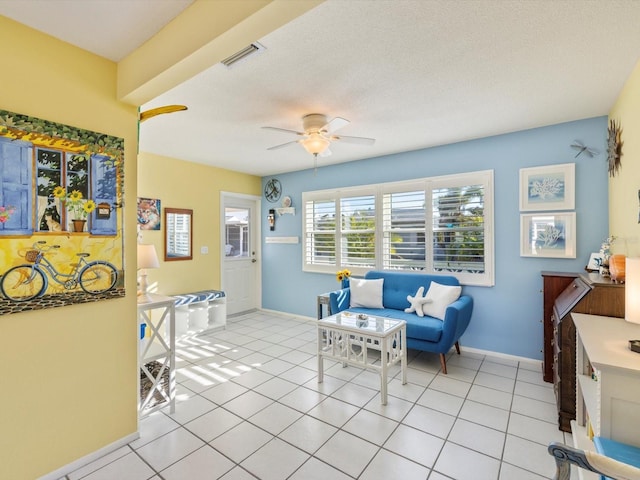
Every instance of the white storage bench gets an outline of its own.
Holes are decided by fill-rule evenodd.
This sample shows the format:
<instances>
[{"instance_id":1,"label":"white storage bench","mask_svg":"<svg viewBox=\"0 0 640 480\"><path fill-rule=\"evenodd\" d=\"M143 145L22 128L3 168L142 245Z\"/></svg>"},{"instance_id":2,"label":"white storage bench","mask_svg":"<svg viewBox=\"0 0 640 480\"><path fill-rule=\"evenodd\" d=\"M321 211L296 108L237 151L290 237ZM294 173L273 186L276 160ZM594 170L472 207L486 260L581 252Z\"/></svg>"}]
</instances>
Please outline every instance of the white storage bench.
<instances>
[{"instance_id":1,"label":"white storage bench","mask_svg":"<svg viewBox=\"0 0 640 480\"><path fill-rule=\"evenodd\" d=\"M174 295L175 301L175 328L176 338L214 330L226 328L226 297L224 291L212 290Z\"/></svg>"}]
</instances>

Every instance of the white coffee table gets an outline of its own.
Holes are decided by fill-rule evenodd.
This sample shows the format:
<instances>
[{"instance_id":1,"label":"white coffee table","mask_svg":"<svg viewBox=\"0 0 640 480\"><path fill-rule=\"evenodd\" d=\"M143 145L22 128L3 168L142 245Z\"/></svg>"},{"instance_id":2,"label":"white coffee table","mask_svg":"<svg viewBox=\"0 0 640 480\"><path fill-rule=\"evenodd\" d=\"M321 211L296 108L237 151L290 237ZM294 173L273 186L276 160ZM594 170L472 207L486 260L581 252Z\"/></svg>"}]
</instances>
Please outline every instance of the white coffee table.
<instances>
[{"instance_id":1,"label":"white coffee table","mask_svg":"<svg viewBox=\"0 0 640 480\"><path fill-rule=\"evenodd\" d=\"M344 312L318 320L318 383L323 383L324 363L325 358L340 361L344 368L347 364L375 371L380 374L381 388L381 404L387 405L387 378L389 368L399 362L401 366L402 384L406 384L406 322L402 320L383 317L369 316L365 319L360 319L356 313ZM369 355L370 348L380 352L380 358L376 355Z\"/></svg>"}]
</instances>

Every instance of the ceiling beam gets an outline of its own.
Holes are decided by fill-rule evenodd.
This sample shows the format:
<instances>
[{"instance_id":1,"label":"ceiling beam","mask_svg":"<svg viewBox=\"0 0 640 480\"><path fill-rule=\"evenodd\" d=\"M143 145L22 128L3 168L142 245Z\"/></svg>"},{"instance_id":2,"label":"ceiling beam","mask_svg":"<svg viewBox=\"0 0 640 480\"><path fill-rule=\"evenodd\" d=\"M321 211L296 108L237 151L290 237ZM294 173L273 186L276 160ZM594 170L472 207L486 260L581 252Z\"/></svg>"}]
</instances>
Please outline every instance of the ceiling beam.
<instances>
[{"instance_id":1,"label":"ceiling beam","mask_svg":"<svg viewBox=\"0 0 640 480\"><path fill-rule=\"evenodd\" d=\"M193 4L144 44L118 63L117 97L120 101L139 106L180 84L275 30L320 4L325 0L298 0L294 2L286 0L218 0L214 1L196 0Z\"/></svg>"}]
</instances>

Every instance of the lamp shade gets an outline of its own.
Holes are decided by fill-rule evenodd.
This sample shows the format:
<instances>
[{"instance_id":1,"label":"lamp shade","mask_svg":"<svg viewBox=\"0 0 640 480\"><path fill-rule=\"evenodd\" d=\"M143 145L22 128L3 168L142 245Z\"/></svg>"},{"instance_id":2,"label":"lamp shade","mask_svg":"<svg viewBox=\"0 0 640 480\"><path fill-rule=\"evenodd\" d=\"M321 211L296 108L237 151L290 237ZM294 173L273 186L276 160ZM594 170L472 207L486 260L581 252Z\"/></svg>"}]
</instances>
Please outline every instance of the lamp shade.
<instances>
[{"instance_id":1,"label":"lamp shade","mask_svg":"<svg viewBox=\"0 0 640 480\"><path fill-rule=\"evenodd\" d=\"M142 269L157 268L160 266L156 251L154 245L150 244L137 244L137 264L138 268Z\"/></svg>"},{"instance_id":2,"label":"lamp shade","mask_svg":"<svg viewBox=\"0 0 640 480\"><path fill-rule=\"evenodd\" d=\"M308 153L316 155L323 153L330 145L330 141L319 133L311 133L306 139L301 142L303 146L307 151Z\"/></svg>"},{"instance_id":3,"label":"lamp shade","mask_svg":"<svg viewBox=\"0 0 640 480\"><path fill-rule=\"evenodd\" d=\"M626 275L625 296L625 319L629 322L640 324L640 258L635 257L631 258L627 257L625 271Z\"/></svg>"}]
</instances>

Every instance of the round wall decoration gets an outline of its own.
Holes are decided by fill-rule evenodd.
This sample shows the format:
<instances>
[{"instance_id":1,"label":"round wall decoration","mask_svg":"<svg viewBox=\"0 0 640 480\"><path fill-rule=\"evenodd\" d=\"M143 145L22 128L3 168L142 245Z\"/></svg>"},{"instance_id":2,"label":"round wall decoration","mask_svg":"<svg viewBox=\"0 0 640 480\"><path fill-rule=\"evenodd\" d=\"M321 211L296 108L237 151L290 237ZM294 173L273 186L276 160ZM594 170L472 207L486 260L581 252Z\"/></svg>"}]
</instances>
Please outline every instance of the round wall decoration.
<instances>
[{"instance_id":1,"label":"round wall decoration","mask_svg":"<svg viewBox=\"0 0 640 480\"><path fill-rule=\"evenodd\" d=\"M272 203L277 202L281 196L282 190L280 181L275 178L272 178L266 182L264 189L264 195L267 200Z\"/></svg>"},{"instance_id":2,"label":"round wall decoration","mask_svg":"<svg viewBox=\"0 0 640 480\"><path fill-rule=\"evenodd\" d=\"M614 177L618 172L621 166L621 161L623 141L621 139L622 128L619 123L612 119L609 123L608 134L607 153L608 151L608 170L610 177Z\"/></svg>"}]
</instances>

